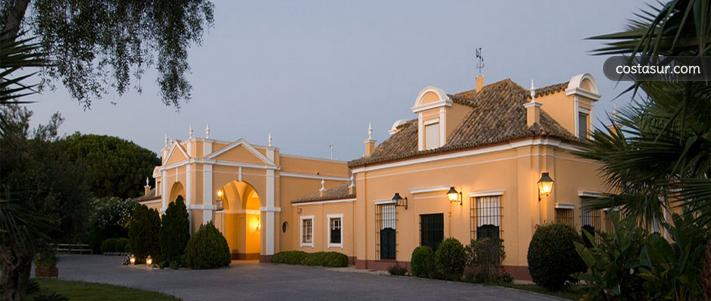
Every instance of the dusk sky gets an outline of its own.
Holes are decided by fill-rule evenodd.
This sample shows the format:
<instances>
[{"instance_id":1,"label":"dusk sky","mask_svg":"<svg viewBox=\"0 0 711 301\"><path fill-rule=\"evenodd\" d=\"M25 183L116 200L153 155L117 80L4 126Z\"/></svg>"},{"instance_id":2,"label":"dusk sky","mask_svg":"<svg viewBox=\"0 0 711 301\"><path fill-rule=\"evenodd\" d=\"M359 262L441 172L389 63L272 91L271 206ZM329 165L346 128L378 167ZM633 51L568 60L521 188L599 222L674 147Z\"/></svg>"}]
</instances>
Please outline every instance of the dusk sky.
<instances>
[{"instance_id":1,"label":"dusk sky","mask_svg":"<svg viewBox=\"0 0 711 301\"><path fill-rule=\"evenodd\" d=\"M265 144L268 133L272 133L275 145L285 153L321 157L329 157L329 144L335 145L335 159L352 160L363 153L363 141L367 136L368 122L372 122L375 138L380 142L387 138L389 129L396 120L416 118L410 110L419 91L431 84L451 93L473 89L476 72L473 49L482 47L486 63L483 73L487 84L508 78L527 88L533 78L539 87L568 80L572 75L589 72L597 79L603 96L594 109L595 118L600 119L613 108L612 99L627 85L615 83L603 77L602 64L606 57L590 56L590 51L602 45L585 37L622 30L631 16L646 4L641 1L560 1L347 1L215 1L215 25L205 34L202 46L190 48L192 99L179 110L162 104L154 72L148 72L139 84L144 91L96 101L90 110L84 110L56 81L57 89L35 97L38 102L29 106L35 113L33 124L46 122L51 114L58 111L67 119L61 129L64 135L77 131L118 136L157 152L162 147L164 134L179 139L187 138L189 124L194 128L196 136L203 136L205 125L209 123L212 139L235 140L242 137L255 144ZM619 106L625 103L628 96L614 101Z\"/></svg>"}]
</instances>

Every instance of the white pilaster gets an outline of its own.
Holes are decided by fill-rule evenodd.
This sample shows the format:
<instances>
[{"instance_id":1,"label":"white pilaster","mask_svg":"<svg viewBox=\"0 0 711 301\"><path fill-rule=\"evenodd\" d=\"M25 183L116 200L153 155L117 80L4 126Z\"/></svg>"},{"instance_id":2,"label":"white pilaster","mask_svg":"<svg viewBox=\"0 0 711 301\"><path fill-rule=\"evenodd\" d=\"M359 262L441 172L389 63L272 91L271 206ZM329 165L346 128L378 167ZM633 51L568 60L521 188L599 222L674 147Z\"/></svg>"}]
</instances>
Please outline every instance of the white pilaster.
<instances>
[{"instance_id":1,"label":"white pilaster","mask_svg":"<svg viewBox=\"0 0 711 301\"><path fill-rule=\"evenodd\" d=\"M446 127L447 123L446 118L446 108L444 107L440 107L439 114L439 127L440 131L439 144L440 147L445 145L446 141Z\"/></svg>"},{"instance_id":2,"label":"white pilaster","mask_svg":"<svg viewBox=\"0 0 711 301\"><path fill-rule=\"evenodd\" d=\"M161 172L161 208L160 210L162 214L167 208L168 191L167 184L168 180L167 177L167 173L164 169Z\"/></svg>"},{"instance_id":3,"label":"white pilaster","mask_svg":"<svg viewBox=\"0 0 711 301\"><path fill-rule=\"evenodd\" d=\"M186 168L186 173L185 184L186 192L185 203L188 208L192 203L192 165L187 163Z\"/></svg>"},{"instance_id":4,"label":"white pilaster","mask_svg":"<svg viewBox=\"0 0 711 301\"><path fill-rule=\"evenodd\" d=\"M424 127L424 123L423 116L422 112L418 112L418 150L420 151L424 150L425 146Z\"/></svg>"},{"instance_id":5,"label":"white pilaster","mask_svg":"<svg viewBox=\"0 0 711 301\"><path fill-rule=\"evenodd\" d=\"M212 208L213 198L213 178L212 180L213 172L213 166L210 164L203 164L203 208L206 208L203 212L203 224L209 223L212 219L213 211L207 208Z\"/></svg>"},{"instance_id":6,"label":"white pilaster","mask_svg":"<svg viewBox=\"0 0 711 301\"><path fill-rule=\"evenodd\" d=\"M264 255L273 255L275 252L275 214L278 210L275 205L275 171L272 169L266 169L266 207L262 208L266 218L265 223L265 250ZM267 157L272 161L274 161L275 152L273 147L267 147Z\"/></svg>"}]
</instances>

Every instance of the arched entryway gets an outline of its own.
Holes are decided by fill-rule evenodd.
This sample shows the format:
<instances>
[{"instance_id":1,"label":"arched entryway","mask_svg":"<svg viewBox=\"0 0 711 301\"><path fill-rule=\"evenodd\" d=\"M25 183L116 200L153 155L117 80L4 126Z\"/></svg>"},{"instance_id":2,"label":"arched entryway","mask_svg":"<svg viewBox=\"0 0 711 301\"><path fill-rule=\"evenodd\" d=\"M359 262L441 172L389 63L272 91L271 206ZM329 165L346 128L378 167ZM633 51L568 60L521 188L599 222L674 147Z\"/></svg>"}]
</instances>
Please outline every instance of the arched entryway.
<instances>
[{"instance_id":1,"label":"arched entryway","mask_svg":"<svg viewBox=\"0 0 711 301\"><path fill-rule=\"evenodd\" d=\"M260 197L254 187L247 182L234 180L228 183L221 188L223 196L223 210L216 212L215 219L215 225L224 235L228 243L233 259L259 259L261 247L261 236Z\"/></svg>"},{"instance_id":2,"label":"arched entryway","mask_svg":"<svg viewBox=\"0 0 711 301\"><path fill-rule=\"evenodd\" d=\"M172 186L170 190L169 199L168 197L168 202L171 203L176 201L178 197L181 197L185 202L185 194L186 196L184 185L180 182L175 182Z\"/></svg>"}]
</instances>

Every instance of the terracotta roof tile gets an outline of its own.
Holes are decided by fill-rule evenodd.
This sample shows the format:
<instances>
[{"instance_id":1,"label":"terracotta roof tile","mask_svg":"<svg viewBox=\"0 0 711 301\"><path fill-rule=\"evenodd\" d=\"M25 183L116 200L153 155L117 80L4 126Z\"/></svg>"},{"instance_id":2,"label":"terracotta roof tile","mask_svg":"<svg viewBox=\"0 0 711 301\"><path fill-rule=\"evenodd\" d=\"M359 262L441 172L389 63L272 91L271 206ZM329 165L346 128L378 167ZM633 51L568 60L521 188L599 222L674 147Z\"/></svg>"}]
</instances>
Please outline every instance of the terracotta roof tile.
<instances>
[{"instance_id":1,"label":"terracotta roof tile","mask_svg":"<svg viewBox=\"0 0 711 301\"><path fill-rule=\"evenodd\" d=\"M447 144L437 149L421 151L417 150L418 135L417 130L417 119L411 120L401 126L400 130L381 143L370 157L353 160L348 163L349 167L355 167L364 165L398 160L466 149L487 145L497 144L528 137L553 137L572 142L577 141L574 135L566 130L545 112L541 112L541 122L530 127L526 126L526 110L523 105L528 99L528 91L509 79L487 85L479 92L473 90L461 92L450 96L454 102L470 106L474 109L452 133ZM537 89L537 95L545 95L563 90L567 86L566 82Z\"/></svg>"},{"instance_id":2,"label":"terracotta roof tile","mask_svg":"<svg viewBox=\"0 0 711 301\"><path fill-rule=\"evenodd\" d=\"M292 201L292 204L301 203L317 202L318 201L335 200L353 198L355 198L355 193L351 193L348 186L351 184L344 184L339 186L325 189L323 196L318 192L309 196Z\"/></svg>"},{"instance_id":3,"label":"terracotta roof tile","mask_svg":"<svg viewBox=\"0 0 711 301\"><path fill-rule=\"evenodd\" d=\"M142 202L147 201L158 199L160 198L160 196L156 196L156 189L154 188L152 188L147 195L145 195L138 197L134 198L134 201L138 202Z\"/></svg>"}]
</instances>

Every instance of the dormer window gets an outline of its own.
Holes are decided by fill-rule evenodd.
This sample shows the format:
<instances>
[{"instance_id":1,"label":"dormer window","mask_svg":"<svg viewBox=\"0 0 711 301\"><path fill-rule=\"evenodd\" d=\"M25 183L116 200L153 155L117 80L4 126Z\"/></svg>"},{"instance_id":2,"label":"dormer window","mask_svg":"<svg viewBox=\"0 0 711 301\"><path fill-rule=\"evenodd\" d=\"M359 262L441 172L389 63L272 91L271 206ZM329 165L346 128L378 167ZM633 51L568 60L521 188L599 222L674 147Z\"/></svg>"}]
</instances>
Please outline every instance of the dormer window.
<instances>
[{"instance_id":1,"label":"dormer window","mask_svg":"<svg viewBox=\"0 0 711 301\"><path fill-rule=\"evenodd\" d=\"M416 100L415 105L411 108L414 113L418 115L418 150L421 151L438 148L446 144L447 122L447 110L452 107L453 103L447 94L439 88L433 87L427 87L420 92Z\"/></svg>"},{"instance_id":2,"label":"dormer window","mask_svg":"<svg viewBox=\"0 0 711 301\"><path fill-rule=\"evenodd\" d=\"M440 147L440 126L439 119L436 119L425 122L424 128L425 140L425 149L429 150L434 149Z\"/></svg>"}]
</instances>

